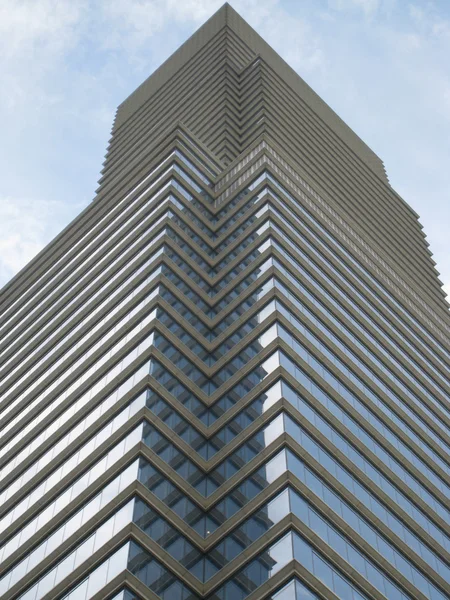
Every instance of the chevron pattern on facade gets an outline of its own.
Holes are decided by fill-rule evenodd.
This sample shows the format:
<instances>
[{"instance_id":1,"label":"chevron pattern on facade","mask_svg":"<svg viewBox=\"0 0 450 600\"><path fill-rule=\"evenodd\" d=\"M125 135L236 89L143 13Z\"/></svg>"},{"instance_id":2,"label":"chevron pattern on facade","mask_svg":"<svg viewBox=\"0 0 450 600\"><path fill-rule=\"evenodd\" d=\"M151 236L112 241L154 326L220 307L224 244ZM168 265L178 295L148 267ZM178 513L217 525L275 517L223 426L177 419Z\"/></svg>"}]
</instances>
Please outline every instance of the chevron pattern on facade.
<instances>
[{"instance_id":1,"label":"chevron pattern on facade","mask_svg":"<svg viewBox=\"0 0 450 600\"><path fill-rule=\"evenodd\" d=\"M389 186L380 160L301 84L280 60L227 4L119 108L96 200L6 288L2 294L0 408L0 595L2 599L139 600L444 600L450 598L450 435L448 313L417 217Z\"/></svg>"}]
</instances>

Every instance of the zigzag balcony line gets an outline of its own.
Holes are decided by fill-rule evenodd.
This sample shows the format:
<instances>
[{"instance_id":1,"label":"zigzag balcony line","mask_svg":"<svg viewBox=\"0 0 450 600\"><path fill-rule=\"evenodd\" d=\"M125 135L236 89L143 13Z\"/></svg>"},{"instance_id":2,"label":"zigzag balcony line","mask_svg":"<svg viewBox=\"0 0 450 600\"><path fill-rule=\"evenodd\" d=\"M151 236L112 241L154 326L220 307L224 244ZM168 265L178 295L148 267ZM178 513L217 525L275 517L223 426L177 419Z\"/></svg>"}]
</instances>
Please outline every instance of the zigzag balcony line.
<instances>
[{"instance_id":1,"label":"zigzag balcony line","mask_svg":"<svg viewBox=\"0 0 450 600\"><path fill-rule=\"evenodd\" d=\"M0 452L0 595L6 600L445 600L450 594L450 354L442 290L417 215L389 187L382 162L228 6L224 7L118 109L95 202L10 283L1 297Z\"/></svg>"},{"instance_id":2,"label":"zigzag balcony line","mask_svg":"<svg viewBox=\"0 0 450 600\"><path fill-rule=\"evenodd\" d=\"M185 421L183 426L183 419L178 418L177 420L178 426L182 426L182 429L184 429L185 434L191 430L194 434L193 438L186 438L184 434L183 437L187 441L189 440L189 442L194 449L200 442L204 448L205 441L205 437L201 443L202 437L199 433L195 433L195 430L190 429ZM353 430L359 437L363 441L367 438L367 434L361 435L361 431L358 435L358 426L353 425ZM22 486L26 483L26 479L21 478L20 485ZM385 462L389 462L391 460L391 468L392 466L392 460L393 459L389 459ZM349 422L344 420L344 422L348 426ZM227 427L227 431L230 432L229 425ZM161 400L158 400L157 403L161 404ZM213 453L217 452L217 448ZM3 497L3 501L7 498ZM167 411L167 408L162 411ZM381 454L382 455L384 451L382 451ZM373 441L371 443L373 446ZM236 435L236 432L233 434ZM370 448L370 444L368 445ZM220 431L219 434L220 437ZM376 447L376 441L375 444ZM219 453L222 454L222 452ZM394 468L395 471L395 465ZM258 405L258 400L257 403ZM164 407L164 402L163 405ZM120 423L120 418L119 421ZM44 463L45 465L45 460ZM397 470L398 472L398 467ZM29 474L28 477L29 479Z\"/></svg>"},{"instance_id":3,"label":"zigzag balcony line","mask_svg":"<svg viewBox=\"0 0 450 600\"><path fill-rule=\"evenodd\" d=\"M322 520L323 528L328 529L338 535L335 528L327 523L311 506L309 502L304 500L291 488L287 488L279 494L241 525L218 544L208 548L197 549L189 542L172 526L140 499L132 500L134 507L128 502L118 515L113 518L116 527L125 525L126 519L137 524L147 535L153 539L201 581L207 581L212 578L224 568L231 561L237 558L244 549L278 524L284 520L288 524L292 521L285 518L291 513L307 523ZM183 546L183 554L179 556L180 540L184 540ZM416 570L415 577L426 581ZM11 578L9 586L16 582ZM113 527L112 535L118 531ZM78 520L79 527L84 524ZM127 517L118 517L126 513ZM4 581L0 580L0 587ZM301 470L301 461L298 466ZM336 542L332 541L330 547ZM74 528L69 526L69 531Z\"/></svg>"},{"instance_id":4,"label":"zigzag balcony line","mask_svg":"<svg viewBox=\"0 0 450 600\"><path fill-rule=\"evenodd\" d=\"M293 468L292 470L294 470Z\"/></svg>"},{"instance_id":5,"label":"zigzag balcony line","mask_svg":"<svg viewBox=\"0 0 450 600\"><path fill-rule=\"evenodd\" d=\"M294 464L291 465L291 466L294 472L298 472L298 469L294 467ZM295 458L293 454L292 456L292 460L296 460L298 464L298 459ZM272 469L274 476L277 471L277 469L275 469L275 471ZM214 513L217 518L217 508L216 508ZM210 526L210 519L208 522L208 526ZM275 460L279 462L279 458L278 458ZM304 479L304 475L300 478ZM315 487L315 491L317 494L317 490ZM301 461L299 464L301 465ZM303 494L303 490L302 488L302 492ZM300 468L303 469L303 467ZM279 476L277 475L276 475L277 477ZM234 509L237 510L237 509L238 508ZM271 471L266 471L269 472Z\"/></svg>"},{"instance_id":6,"label":"zigzag balcony line","mask_svg":"<svg viewBox=\"0 0 450 600\"><path fill-rule=\"evenodd\" d=\"M157 439L156 441L157 445L159 443ZM298 439L296 438L298 437L294 436L295 439ZM302 412L304 413L304 409ZM288 388L287 387L287 389L288 389ZM152 429L152 428L151 427L151 429ZM276 428L275 427L275 429L276 429Z\"/></svg>"}]
</instances>

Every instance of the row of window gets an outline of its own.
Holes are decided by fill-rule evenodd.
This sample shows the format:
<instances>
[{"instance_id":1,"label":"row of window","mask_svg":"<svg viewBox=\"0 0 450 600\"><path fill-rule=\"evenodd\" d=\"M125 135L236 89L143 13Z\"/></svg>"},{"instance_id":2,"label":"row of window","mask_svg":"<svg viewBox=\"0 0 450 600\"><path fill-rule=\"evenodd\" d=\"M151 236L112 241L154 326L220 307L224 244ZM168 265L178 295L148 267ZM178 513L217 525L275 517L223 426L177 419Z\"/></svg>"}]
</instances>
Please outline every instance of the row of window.
<instances>
[{"instance_id":1,"label":"row of window","mask_svg":"<svg viewBox=\"0 0 450 600\"><path fill-rule=\"evenodd\" d=\"M316 460L325 457L321 462L333 475L342 468L330 454L319 445L297 424L290 417L280 415L259 431L207 474L201 470L177 448L174 444L147 422L144 428L144 442L152 448L175 472L204 496L208 497L238 472L284 432L289 433ZM393 484L361 454L316 413L310 409L314 416L313 426L318 427L337 448L379 488L384 492L429 533L437 533L436 539L448 541L444 532L435 525L431 519L415 506L411 500ZM351 477L349 490L352 491L354 477Z\"/></svg>"},{"instance_id":2,"label":"row of window","mask_svg":"<svg viewBox=\"0 0 450 600\"><path fill-rule=\"evenodd\" d=\"M381 292L382 296L395 304L402 314L406 318L404 322L407 325L409 333L416 339L422 343L423 342L413 331L409 326L408 322L412 323L421 330L424 335L431 343L429 346L429 350L433 351L433 346L437 344L442 352L450 359L450 354L440 343L437 339L433 337L414 315L407 309L378 281L373 277L363 264L356 259L352 255L338 239L330 233L322 225L315 216L299 203L295 199L279 181L266 170L255 180L247 188L253 190L261 183L266 180L270 181L275 187L291 201L297 204L301 209L302 214L311 222L315 225L330 243L341 251L356 269L361 270L377 288ZM396 321L398 318L385 302L382 300L385 307ZM360 280L361 285L373 296L373 292ZM340 262L344 269L349 270L345 264ZM334 254L332 246L329 250ZM356 277L357 272L351 270ZM318 239L316 235L313 234L316 239ZM380 296L377 300L381 300Z\"/></svg>"},{"instance_id":3,"label":"row of window","mask_svg":"<svg viewBox=\"0 0 450 600\"><path fill-rule=\"evenodd\" d=\"M362 600L367 597L359 591L308 542L295 532L289 532L254 559L209 596L208 600L227 600L234 598L242 600L273 576L284 566L295 559L336 594L342 600ZM192 600L197 597L180 581L173 577L168 569L134 542L128 542L94 570L82 584L76 587L66 598L90 598L121 572L127 569L155 593L164 600ZM21 600L39 600L66 577L72 570L82 565L85 559L103 546L125 525L133 520L131 501L103 525L93 534L21 596ZM405 600L411 597L404 593L347 542L340 538L346 546L348 562L378 590L391 600ZM335 550L331 541L330 546Z\"/></svg>"},{"instance_id":4,"label":"row of window","mask_svg":"<svg viewBox=\"0 0 450 600\"><path fill-rule=\"evenodd\" d=\"M276 225L269 221L265 227L269 227L279 235L295 253L302 255L306 259L308 263L319 276L325 277L330 283L334 287L329 277L325 274L323 270L317 268L313 262L302 252L299 246L286 237ZM412 380L415 386L421 389L426 396L431 396L435 405L441 410L445 409L444 405L441 401L434 399L430 393L429 389L423 386L418 379L410 375L409 379ZM272 242L279 248L283 255L289 255L289 253L276 242ZM445 397L448 396L445 391L439 388L439 393ZM348 300L350 294L345 294L341 288L340 291ZM402 385L402 389L409 390L403 383ZM309 280L314 279L311 275L307 275ZM402 371L406 373L407 371L403 366ZM436 384L432 383L433 387L437 388ZM291 262L294 260L291 255ZM302 268L302 272L306 271ZM412 394L410 390L408 394Z\"/></svg>"},{"instance_id":5,"label":"row of window","mask_svg":"<svg viewBox=\"0 0 450 600\"><path fill-rule=\"evenodd\" d=\"M389 556L394 565L407 576L413 579L416 584L424 591L428 585L414 567L409 566L406 560L369 526L343 501L322 482L297 458L289 452L284 452L284 471L287 469L296 475L336 512L341 516L382 554L385 558ZM32 553L33 559L29 557L21 562L11 573L8 580L11 586L40 560L49 555L55 548L55 544L61 543L93 516L109 501L130 483L136 476L136 462L104 489L105 490L91 501L49 539ZM232 534L230 542L222 542L218 545L223 548L226 553L223 564L234 558L233 554L236 550L236 539L249 539L259 531L251 522L256 519L255 523L261 523L262 518L258 513ZM270 505L267 509L272 516L270 520L274 523L291 511L300 516L299 509L293 510L292 506L282 509L281 505L285 505L285 500L278 500ZM161 447L161 438L151 440L148 436L148 426L144 427L143 436L147 443L158 448L159 453L167 460L165 449ZM153 467L141 465L138 478L142 481L152 481L153 487L156 479L148 473L148 467L153 471ZM204 565L201 571L212 576L214 570L210 563L212 557L216 556L218 550L213 550L208 555L208 568ZM266 474L272 473L272 479L280 475L280 462L277 458L278 464L276 468L267 466ZM273 431L269 433L270 425L265 432L265 444L269 444L274 436L278 436L280 432ZM432 566L445 577L448 571L441 573L447 567L435 559ZM162 538L170 540L170 545L174 544L174 548L178 547L166 530L162 531L157 527ZM289 431L294 438L299 439L299 428L289 419L291 426L297 427L295 432ZM30 532L29 527L21 532L21 543L25 542L23 535ZM42 523L42 518L37 518L34 529ZM189 547L189 556L192 561L192 548ZM210 513L216 514L218 510L216 506ZM3 548L3 560L8 547ZM297 504L301 499L295 494ZM175 457L175 462L179 463L179 457ZM154 519L150 519L150 523L154 526ZM175 494L170 493L173 502ZM430 595L431 599L440 596ZM63 508L59 500L59 509ZM195 573L198 566L192 568ZM48 509L43 513L49 515ZM178 554L176 559L181 560ZM306 444L301 444L308 449ZM194 512L191 507L190 513ZM411 543L410 539L406 540Z\"/></svg>"},{"instance_id":6,"label":"row of window","mask_svg":"<svg viewBox=\"0 0 450 600\"><path fill-rule=\"evenodd\" d=\"M274 324L270 329L244 349L212 378L205 378L202 372L183 356L179 349L175 348L159 334L155 334L155 345L162 350L165 356L170 359L204 391L211 394L225 381L234 375L265 347L278 338L284 339L292 346L295 342L296 352L310 363L314 363L315 369L321 377L331 381L339 394L345 398L350 398L353 406L357 405L365 414L368 410L362 405L357 397L343 384L338 381L324 366L317 362L304 346L287 334L284 329L279 327L277 332ZM263 320L272 310L277 310L287 318L296 331L302 334L330 359L345 375L351 379L370 400L375 396L378 405L384 404L378 396L369 390L363 381L349 370L347 366L334 354L314 335L278 302L274 301L263 310L255 321ZM161 319L177 336L186 345L201 358L214 360L230 349L228 342L218 347L213 356L208 355L202 346L162 312L158 310L158 315ZM396 446L444 493L448 495L450 491L446 485L420 458L415 455L401 442L397 439ZM390 397L398 402L398 398L352 353L342 343L339 347L361 367L369 373L376 382ZM326 328L321 326L325 333L333 338L333 334ZM448 465L441 460L440 463L448 473ZM240 339L237 332L236 343ZM231 340L235 341L233 335Z\"/></svg>"},{"instance_id":7,"label":"row of window","mask_svg":"<svg viewBox=\"0 0 450 600\"><path fill-rule=\"evenodd\" d=\"M11 422L13 423L11 424L15 424L16 421L17 423L17 420L15 420ZM59 383L59 380L57 380L57 383ZM8 429L7 427L6 432ZM392 397L392 394L391 395Z\"/></svg>"},{"instance_id":8,"label":"row of window","mask_svg":"<svg viewBox=\"0 0 450 600\"><path fill-rule=\"evenodd\" d=\"M118 355L124 346L131 340L138 337L139 333L150 323L155 319L156 309L148 314L102 355L98 358L77 378L48 404L31 420L29 415L30 411L38 409L48 398L49 391L47 388L37 396L17 413L2 430L2 436L23 420L26 424L20 431L19 435L23 437L27 432L29 427L33 427L51 413L54 409L62 404L71 394L75 392L106 363ZM89 392L91 397L105 387L109 381L119 374L136 358L141 354L143 350L153 344L153 336L149 333L146 343L142 342L132 351L125 356L120 358L113 367L90 388ZM4 455L9 445L5 445L0 452L0 456Z\"/></svg>"},{"instance_id":9,"label":"row of window","mask_svg":"<svg viewBox=\"0 0 450 600\"><path fill-rule=\"evenodd\" d=\"M103 246L111 239L111 231L117 232L125 227L129 219L133 218L146 208L151 202L167 185L157 191L137 211L133 212L134 206L173 169L198 191L202 190L188 174L174 163L159 175L156 180L151 181L144 190L140 189L151 180L153 176L163 165L176 156L198 175L203 179L205 178L190 160L176 148L161 162L152 169L150 173L137 184L122 199L117 201L115 205L116 210L123 205L124 210L116 213L115 217L106 224L104 223L110 216L109 211L95 223L94 229L98 231L98 235L94 237L80 249L80 244L93 232L90 228L54 263L53 268L69 256L74 255L64 264L63 271L59 271L52 275L42 286L41 282L42 276L28 288L26 293L30 295L29 299L23 303L21 310L34 300L34 288L39 286L39 293L48 288L54 280L67 270L72 274L80 270L86 261L84 260L74 269L71 265L79 255L80 251L85 252L84 256L89 259L100 251ZM20 295L9 308L8 312L14 310L10 317L5 318L0 330L17 314L16 304L20 301L23 295ZM84 251L90 249L93 244L98 241L99 237L104 238L95 251L91 249L88 253ZM61 284L52 289L52 293L58 289L65 280L63 276ZM136 194L131 202L125 203L135 194ZM37 308L28 313L33 314ZM201 196L206 199L206 194ZM115 227L119 223L119 228Z\"/></svg>"},{"instance_id":10,"label":"row of window","mask_svg":"<svg viewBox=\"0 0 450 600\"><path fill-rule=\"evenodd\" d=\"M276 215L283 223L296 237L300 237L302 244L309 248L317 255L317 251L302 233L302 221L293 214L291 214L291 220L297 224L295 228L274 208L269 204L265 204L257 215L262 216L265 212L270 212ZM420 364L403 351L401 347L394 343L395 350L401 353L404 358L416 369L420 371L430 384L439 389L441 393L446 394L445 390L434 380L422 368ZM346 299L353 307L353 312L362 316L364 320L376 325L366 312L360 309L358 304L354 302L352 298L340 287L340 291ZM448 383L445 377L430 363L430 367L437 378L446 385ZM354 316L350 315L350 321L366 334L365 335L369 333L368 329L358 323ZM393 343L387 332L381 332L384 339L392 345ZM284 204L281 198L276 197L277 204L281 204L289 213L289 208ZM321 276L330 281L323 270L318 270ZM416 355L418 351L412 347L409 342L409 346ZM317 281L315 287L323 288ZM324 289L324 295L328 298L329 294ZM390 360L394 360L392 353L389 353ZM387 322L380 314L380 318ZM300 253L305 258L305 253ZM334 306L336 301L331 302ZM333 289L336 284L332 284ZM335 268L332 272L336 273ZM320 241L316 242L320 245ZM342 306L341 310L345 310Z\"/></svg>"},{"instance_id":11,"label":"row of window","mask_svg":"<svg viewBox=\"0 0 450 600\"><path fill-rule=\"evenodd\" d=\"M445 514L443 515L444 517L445 519ZM392 469L392 464L391 467ZM413 487L413 489L414 489L414 488ZM420 491L420 490L419 489L419 491ZM436 509L436 508L435 507L435 509Z\"/></svg>"}]
</instances>

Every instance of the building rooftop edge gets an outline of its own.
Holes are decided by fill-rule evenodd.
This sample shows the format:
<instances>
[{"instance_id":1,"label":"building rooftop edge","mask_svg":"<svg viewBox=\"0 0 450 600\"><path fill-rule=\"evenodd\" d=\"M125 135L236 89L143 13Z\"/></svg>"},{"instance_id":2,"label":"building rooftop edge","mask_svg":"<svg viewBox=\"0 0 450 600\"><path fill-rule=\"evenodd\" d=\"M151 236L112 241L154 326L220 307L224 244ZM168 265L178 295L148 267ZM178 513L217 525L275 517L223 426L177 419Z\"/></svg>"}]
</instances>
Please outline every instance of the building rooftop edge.
<instances>
[{"instance_id":1,"label":"building rooftop edge","mask_svg":"<svg viewBox=\"0 0 450 600\"><path fill-rule=\"evenodd\" d=\"M226 26L230 27L251 49L270 65L318 116L324 121L361 160L388 185L388 181L382 160L369 147L294 70L265 41L229 4L226 3L214 14L132 93L119 105L114 126L115 130L119 128L161 87L209 41L222 29Z\"/></svg>"}]
</instances>

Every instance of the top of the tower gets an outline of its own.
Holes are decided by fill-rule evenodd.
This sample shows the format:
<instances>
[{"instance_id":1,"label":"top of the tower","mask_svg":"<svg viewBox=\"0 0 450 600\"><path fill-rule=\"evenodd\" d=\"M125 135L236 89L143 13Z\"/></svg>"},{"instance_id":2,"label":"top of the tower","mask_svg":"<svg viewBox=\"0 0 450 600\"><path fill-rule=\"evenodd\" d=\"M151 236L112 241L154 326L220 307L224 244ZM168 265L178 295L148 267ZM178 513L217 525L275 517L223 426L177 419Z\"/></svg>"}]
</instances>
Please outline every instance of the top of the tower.
<instances>
[{"instance_id":1,"label":"top of the tower","mask_svg":"<svg viewBox=\"0 0 450 600\"><path fill-rule=\"evenodd\" d=\"M119 160L136 155L140 148L147 150L173 128L181 125L224 169L235 169L241 160L246 161L255 144L265 142L281 151L291 168L301 175L310 187L339 217L345 225L358 232L358 238L377 250L387 264L393 264L405 277L414 279L421 293L431 292L442 309L444 295L417 213L393 191L389 185L382 161L229 4L225 4L120 105L117 113L109 155L101 181L102 185L116 173L110 166ZM119 150L120 144L126 140L128 150ZM393 241L398 239L403 246L397 250Z\"/></svg>"},{"instance_id":2,"label":"top of the tower","mask_svg":"<svg viewBox=\"0 0 450 600\"><path fill-rule=\"evenodd\" d=\"M180 70L209 42L225 28L229 28L236 36L240 38L253 53L253 59L259 55L320 118L329 127L338 135L345 144L379 176L387 182L383 162L311 88L263 39L227 2L226 3L185 42L147 79L119 106L115 123L115 129L119 128L152 96Z\"/></svg>"}]
</instances>

